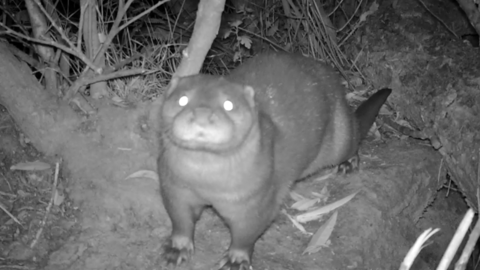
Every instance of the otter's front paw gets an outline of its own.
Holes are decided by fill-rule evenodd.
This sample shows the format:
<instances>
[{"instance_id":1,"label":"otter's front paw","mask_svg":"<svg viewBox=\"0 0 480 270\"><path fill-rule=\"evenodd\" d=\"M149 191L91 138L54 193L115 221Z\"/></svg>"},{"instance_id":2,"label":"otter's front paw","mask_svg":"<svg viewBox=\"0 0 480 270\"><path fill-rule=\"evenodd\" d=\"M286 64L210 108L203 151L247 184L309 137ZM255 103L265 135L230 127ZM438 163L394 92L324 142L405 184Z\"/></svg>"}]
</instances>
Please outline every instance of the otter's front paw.
<instances>
[{"instance_id":1,"label":"otter's front paw","mask_svg":"<svg viewBox=\"0 0 480 270\"><path fill-rule=\"evenodd\" d=\"M250 256L249 256L247 251L239 250L230 250L226 256L220 261L220 266L219 270L253 270L250 263Z\"/></svg>"},{"instance_id":2,"label":"otter's front paw","mask_svg":"<svg viewBox=\"0 0 480 270\"><path fill-rule=\"evenodd\" d=\"M193 241L187 237L181 236L175 236L177 237L172 237L171 241L164 247L164 251L163 256L169 266L171 264L178 266L185 262L189 261L194 249Z\"/></svg>"},{"instance_id":3,"label":"otter's front paw","mask_svg":"<svg viewBox=\"0 0 480 270\"><path fill-rule=\"evenodd\" d=\"M342 174L348 174L358 169L359 167L359 158L358 154L357 154L347 160L341 163L337 166L337 173Z\"/></svg>"}]
</instances>

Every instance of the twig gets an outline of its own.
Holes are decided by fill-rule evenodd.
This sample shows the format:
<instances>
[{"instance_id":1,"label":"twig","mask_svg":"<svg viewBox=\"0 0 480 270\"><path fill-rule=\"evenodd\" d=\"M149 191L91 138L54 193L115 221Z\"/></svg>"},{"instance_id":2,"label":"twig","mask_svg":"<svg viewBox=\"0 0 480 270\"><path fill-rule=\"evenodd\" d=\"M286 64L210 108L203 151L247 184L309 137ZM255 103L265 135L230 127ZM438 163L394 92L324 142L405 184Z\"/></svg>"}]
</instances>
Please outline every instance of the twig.
<instances>
[{"instance_id":1,"label":"twig","mask_svg":"<svg viewBox=\"0 0 480 270\"><path fill-rule=\"evenodd\" d=\"M88 1L86 1L85 5L81 6L80 14L80 18L78 34L77 39L77 50L81 50L81 45L83 32L84 16L85 11L90 2Z\"/></svg>"},{"instance_id":2,"label":"twig","mask_svg":"<svg viewBox=\"0 0 480 270\"><path fill-rule=\"evenodd\" d=\"M17 218L10 213L2 203L0 203L0 209L1 209L8 215L17 223L21 226L23 227L23 226Z\"/></svg>"},{"instance_id":3,"label":"twig","mask_svg":"<svg viewBox=\"0 0 480 270\"><path fill-rule=\"evenodd\" d=\"M165 0L159 2L150 8L146 10L138 15L134 17L126 23L118 28L117 32L114 34L116 34L120 31L143 16L149 13L161 5L165 3L171 1L169 0Z\"/></svg>"},{"instance_id":4,"label":"twig","mask_svg":"<svg viewBox=\"0 0 480 270\"><path fill-rule=\"evenodd\" d=\"M348 40L354 33L356 33L358 28L361 26L362 22L360 21L356 21L356 22L351 28L350 32L339 42L339 46L343 46L343 45L347 39Z\"/></svg>"},{"instance_id":5,"label":"twig","mask_svg":"<svg viewBox=\"0 0 480 270\"><path fill-rule=\"evenodd\" d=\"M458 191L452 187L453 179L452 181L451 177L448 183L448 186L446 186L447 190L446 196L444 197L448 197L450 193L450 190Z\"/></svg>"},{"instance_id":6,"label":"twig","mask_svg":"<svg viewBox=\"0 0 480 270\"><path fill-rule=\"evenodd\" d=\"M340 29L336 29L337 32L340 32L344 30L350 23L353 19L357 17L358 16L355 16L361 7L363 1L361 0L357 5L356 9L355 10L348 20ZM350 33L349 37L351 35ZM355 28L354 30L356 30ZM344 40L345 42L345 39Z\"/></svg>"},{"instance_id":7,"label":"twig","mask_svg":"<svg viewBox=\"0 0 480 270\"><path fill-rule=\"evenodd\" d=\"M442 157L439 168L437 178L437 186L438 188L438 183L439 185L442 170L444 161L444 158Z\"/></svg>"},{"instance_id":8,"label":"twig","mask_svg":"<svg viewBox=\"0 0 480 270\"><path fill-rule=\"evenodd\" d=\"M129 0L125 6L119 6L119 10L117 16L107 37L101 48L97 53L94 58L95 61L98 55L103 55L106 51L115 36L122 30L129 25L158 7L171 0L160 1L156 4L150 8L136 16L123 25L119 26L122 19L131 4L134 0Z\"/></svg>"},{"instance_id":9,"label":"twig","mask_svg":"<svg viewBox=\"0 0 480 270\"><path fill-rule=\"evenodd\" d=\"M12 53L23 61L35 68L40 70L42 67L39 61L33 58L33 57L22 51L16 47L10 44L7 44L8 48Z\"/></svg>"},{"instance_id":10,"label":"twig","mask_svg":"<svg viewBox=\"0 0 480 270\"><path fill-rule=\"evenodd\" d=\"M287 52L289 51L287 50L281 46L275 43L271 40L266 37L262 36L258 34L248 30L248 29L240 27L238 27L238 29L243 31L247 33L255 36L267 42L271 45L277 48L277 49Z\"/></svg>"},{"instance_id":11,"label":"twig","mask_svg":"<svg viewBox=\"0 0 480 270\"><path fill-rule=\"evenodd\" d=\"M128 0L127 5L123 5L124 0L119 2L117 15L113 24L110 31L105 40L101 45L99 49L95 55L92 60L95 62L96 61L98 56L100 55L104 55L107 49L110 45L114 37L117 35L120 23L123 17L126 13L126 12L133 1L134 0Z\"/></svg>"},{"instance_id":12,"label":"twig","mask_svg":"<svg viewBox=\"0 0 480 270\"><path fill-rule=\"evenodd\" d=\"M82 53L78 55L77 51L51 40L43 40L35 38L30 37L17 32L14 30L8 27L2 23L0 23L0 26L4 27L7 30L3 32L6 34L9 34L20 38L23 39L37 43L38 43L55 47L64 51L79 58L80 59L88 66L93 70L97 70L96 66Z\"/></svg>"},{"instance_id":13,"label":"twig","mask_svg":"<svg viewBox=\"0 0 480 270\"><path fill-rule=\"evenodd\" d=\"M133 18L122 26L119 26L123 17L131 4L134 0L130 0L124 5L120 4L124 1L120 2L118 9L118 13L109 33L99 49L96 53L92 60L94 63L99 55L104 55L106 51L110 45L113 39L118 33L120 31L141 17L150 12L159 6L169 1L167 0L161 1L145 11ZM86 78L83 82L79 82L69 88L66 94L64 95L63 100L70 100L77 92L81 86L92 83L100 81L104 81L109 79L118 77L134 75L143 73L146 71L138 72L138 70L132 74L110 77L113 74L119 74L117 73L113 73L106 76L98 76L101 78ZM84 78L85 72L83 72L81 78ZM82 79L76 80L78 81Z\"/></svg>"},{"instance_id":14,"label":"twig","mask_svg":"<svg viewBox=\"0 0 480 270\"><path fill-rule=\"evenodd\" d=\"M65 34L61 27L57 25L57 24L50 15L45 9L39 0L33 0L51 23L54 28L58 31L64 41L68 44L70 48L74 48L78 54L82 54L82 52L78 50L77 51L75 46L74 46Z\"/></svg>"},{"instance_id":15,"label":"twig","mask_svg":"<svg viewBox=\"0 0 480 270\"><path fill-rule=\"evenodd\" d=\"M82 86L89 85L97 82L104 81L117 78L147 73L145 69L138 68L140 69L136 69L124 70L103 75L99 75L92 78L84 76L81 77L74 82L69 89L68 93L72 95L72 98L78 91ZM69 97L64 100L71 100L70 95Z\"/></svg>"},{"instance_id":16,"label":"twig","mask_svg":"<svg viewBox=\"0 0 480 270\"><path fill-rule=\"evenodd\" d=\"M54 201L55 196L57 193L57 189L56 191L57 186L59 170L59 162L57 162L55 171L54 182L52 186L52 192L51 196L50 201L46 209L45 214L41 223L40 222L41 226L40 228L37 232L35 238L30 245L30 247L32 250L37 243L42 233L48 217L52 206Z\"/></svg>"},{"instance_id":17,"label":"twig","mask_svg":"<svg viewBox=\"0 0 480 270\"><path fill-rule=\"evenodd\" d=\"M338 8L339 9L341 7L344 1L345 0L342 0L337 4L336 5L330 13L326 15L329 17L333 15L334 15Z\"/></svg>"},{"instance_id":18,"label":"twig","mask_svg":"<svg viewBox=\"0 0 480 270\"><path fill-rule=\"evenodd\" d=\"M78 57L83 60L88 58L83 54L81 50L74 46L74 45L65 34L62 28L59 26L57 24L50 15L45 9L39 0L34 0L37 5L47 18L52 24L52 25L59 33L64 41L67 43L70 49L75 51L77 56L81 56L82 57ZM96 73L99 74L103 73L102 72L102 68L98 68L92 61L91 65L86 64Z\"/></svg>"},{"instance_id":19,"label":"twig","mask_svg":"<svg viewBox=\"0 0 480 270\"><path fill-rule=\"evenodd\" d=\"M16 195L0 191L0 195L14 198L16 197Z\"/></svg>"},{"instance_id":20,"label":"twig","mask_svg":"<svg viewBox=\"0 0 480 270\"><path fill-rule=\"evenodd\" d=\"M146 50L143 50L145 51L135 53L131 56L128 58L115 64L111 69L109 68L105 69L104 73L107 74L117 70L119 70L125 66L140 58L146 54Z\"/></svg>"},{"instance_id":21,"label":"twig","mask_svg":"<svg viewBox=\"0 0 480 270\"><path fill-rule=\"evenodd\" d=\"M2 11L4 16L2 16L4 20L6 18L5 14L6 16L7 14L14 23L14 25L18 26L21 31L26 35L30 34L29 33L25 28L23 25L23 23L18 21L15 15L11 14L11 12L4 8L2 8ZM5 20L2 21L2 22L4 25L6 24ZM2 7L6 7L6 5L5 5Z\"/></svg>"},{"instance_id":22,"label":"twig","mask_svg":"<svg viewBox=\"0 0 480 270\"><path fill-rule=\"evenodd\" d=\"M8 186L10 191L13 192L14 192L11 186L11 185L4 174L0 173L0 176L2 176L1 178L6 182Z\"/></svg>"},{"instance_id":23,"label":"twig","mask_svg":"<svg viewBox=\"0 0 480 270\"><path fill-rule=\"evenodd\" d=\"M459 37L455 34L455 32L450 29L449 28L445 23L430 10L429 9L423 2L422 0L418 0L425 9L435 18L448 30L451 34L457 38Z\"/></svg>"}]
</instances>

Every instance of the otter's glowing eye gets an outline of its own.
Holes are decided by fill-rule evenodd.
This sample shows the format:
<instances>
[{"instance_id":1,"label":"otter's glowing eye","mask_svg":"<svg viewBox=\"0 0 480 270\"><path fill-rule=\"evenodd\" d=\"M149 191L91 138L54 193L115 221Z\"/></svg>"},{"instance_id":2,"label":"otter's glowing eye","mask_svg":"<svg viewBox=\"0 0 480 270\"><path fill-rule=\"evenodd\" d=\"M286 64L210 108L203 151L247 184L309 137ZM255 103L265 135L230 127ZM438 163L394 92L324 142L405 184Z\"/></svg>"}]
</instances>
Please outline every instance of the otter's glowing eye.
<instances>
[{"instance_id":1,"label":"otter's glowing eye","mask_svg":"<svg viewBox=\"0 0 480 270\"><path fill-rule=\"evenodd\" d=\"M182 107L187 105L189 101L188 97L186 96L182 96L178 101L179 105Z\"/></svg>"},{"instance_id":2,"label":"otter's glowing eye","mask_svg":"<svg viewBox=\"0 0 480 270\"><path fill-rule=\"evenodd\" d=\"M231 111L233 108L233 103L230 101L228 100L224 102L223 106L226 111Z\"/></svg>"}]
</instances>

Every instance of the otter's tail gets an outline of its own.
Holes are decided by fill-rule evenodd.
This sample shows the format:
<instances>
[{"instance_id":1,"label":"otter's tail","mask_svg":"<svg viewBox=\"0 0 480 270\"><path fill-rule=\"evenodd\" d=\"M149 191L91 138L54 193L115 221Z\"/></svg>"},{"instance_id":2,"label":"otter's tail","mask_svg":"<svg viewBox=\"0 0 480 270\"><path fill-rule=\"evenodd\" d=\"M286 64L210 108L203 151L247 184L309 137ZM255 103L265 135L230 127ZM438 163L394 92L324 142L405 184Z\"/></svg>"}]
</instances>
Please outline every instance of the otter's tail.
<instances>
[{"instance_id":1,"label":"otter's tail","mask_svg":"<svg viewBox=\"0 0 480 270\"><path fill-rule=\"evenodd\" d=\"M378 91L369 98L358 107L355 112L355 116L357 119L359 125L359 129L360 141L366 136L374 121L381 107L384 103L390 94L391 94L392 90L387 88L385 88Z\"/></svg>"}]
</instances>

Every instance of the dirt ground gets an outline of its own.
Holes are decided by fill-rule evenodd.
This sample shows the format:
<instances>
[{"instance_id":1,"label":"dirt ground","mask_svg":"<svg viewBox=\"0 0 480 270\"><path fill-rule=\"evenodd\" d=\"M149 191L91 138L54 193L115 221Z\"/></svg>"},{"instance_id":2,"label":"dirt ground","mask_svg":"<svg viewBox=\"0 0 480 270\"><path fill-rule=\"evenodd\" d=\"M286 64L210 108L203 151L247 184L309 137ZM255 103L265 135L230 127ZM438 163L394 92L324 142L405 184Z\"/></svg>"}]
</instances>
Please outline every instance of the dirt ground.
<instances>
[{"instance_id":1,"label":"dirt ground","mask_svg":"<svg viewBox=\"0 0 480 270\"><path fill-rule=\"evenodd\" d=\"M160 203L155 183L142 180L133 180L125 185L117 195L136 202L139 206L132 205L124 220L106 232L77 223L80 209L73 206L68 197L68 188L62 189L67 196L61 204L53 206L49 212L45 212L52 195L54 160L44 157L27 144L22 147L22 137L6 111L2 109L1 120L2 156L1 187L2 203L23 225L14 222L4 212L0 213L1 269L65 269L65 265L69 265L69 269L168 269L160 259L162 243L169 235L169 223ZM412 239L405 240L405 234L396 234L391 232L405 232L408 228L403 221L384 226L379 220L387 220L389 207L380 207L382 200L379 196L388 188L385 177L397 177L403 163L410 164L413 155L421 159L432 158L433 151L415 141L403 141L396 138L386 138L367 141L362 149L362 170L351 175L330 177L324 180L308 180L298 184L294 191L311 198L313 191L321 193L325 203L337 200L359 190L359 194L345 206L339 209L338 223L329 241L329 245L312 254L302 254L310 238L295 227L285 214L280 214L275 223L257 243L254 255L254 269L342 269L347 266L353 269L390 269L399 263L406 251L398 252L399 246L411 243L418 234L411 235ZM441 190L416 225L417 231L431 227L439 227L443 230L424 251L423 262L428 262L429 255L437 261L439 253L448 242L466 207L459 194L451 190L447 196ZM211 210L205 212L196 228L196 251L191 264L178 269L212 269L228 246L229 234L222 221ZM375 243L379 246L385 246L386 257L396 256L393 261L382 260L382 254L368 254L368 249L349 249L348 245L355 247L361 246L372 233L380 233L382 225L390 235L386 236L378 235ZM52 164L52 169L38 172L10 171L11 164L39 160ZM306 230L313 233L328 219L329 214L320 221L314 221L305 225ZM293 216L297 212L289 208L293 201L289 198L285 203L285 211ZM59 180L62 186L69 187L69 176L62 175ZM82 232L89 231L89 237L75 240ZM339 265L338 257L342 257L343 264ZM46 224L41 222L47 214ZM32 242L38 242L34 247L30 248ZM371 213L377 210L385 213ZM434 163L440 162L437 156ZM138 212L140 207L145 213ZM149 210L156 212L148 215ZM390 153L399 153L396 157Z\"/></svg>"},{"instance_id":2,"label":"dirt ground","mask_svg":"<svg viewBox=\"0 0 480 270\"><path fill-rule=\"evenodd\" d=\"M148 177L140 177L119 181L109 190L75 184L67 169L68 165L61 162L61 157L45 157L30 145L5 109L0 109L0 269L168 269L160 257L162 246L170 234L170 222L161 203L157 182ZM297 184L295 191L306 197L314 197L313 191L321 194L320 206L333 202L355 192L359 192L350 202L339 208L337 222L325 247L312 254L303 254L312 235L301 232L285 214L280 214L275 222L256 244L253 261L253 269L397 269L408 249L423 230L432 227L442 229L423 250L413 269L434 269L467 208L460 193L455 190L442 167L441 156L425 142L406 138L387 125L381 128L382 137L370 138L361 146L361 171L345 176L333 176L323 180L311 179ZM195 238L196 250L191 263L177 269L214 269L229 244L229 231L213 211L207 210L197 225ZM39 171L26 171L10 170L12 165L38 160L50 164L52 168ZM87 209L78 201L91 199L91 192L104 195L93 204L116 206L118 211ZM304 225L308 232L313 233L332 216L330 212L319 220ZM463 57L468 44L461 43L449 55ZM53 188L55 163L60 161L61 169L56 188ZM290 198L284 203L284 210L291 215L297 215L297 211L290 208L294 200ZM390 50L399 49L403 46L390 39ZM402 24L401 18L390 18L392 27ZM443 42L443 35L436 40ZM411 183L406 188L403 182ZM15 222L9 214L19 220Z\"/></svg>"},{"instance_id":3,"label":"dirt ground","mask_svg":"<svg viewBox=\"0 0 480 270\"><path fill-rule=\"evenodd\" d=\"M47 264L49 254L62 247L66 239L72 236L78 226L78 208L74 207L68 197L68 180L63 175L59 178L55 193L51 191L54 180L55 163L58 159L45 157L27 142L22 134L5 108L0 105L0 204L1 208L0 215L0 269L37 269ZM40 161L51 164L51 169L41 170L11 170L12 166L25 162L33 162ZM57 194L56 202L52 204L48 212L47 208L52 198L53 194ZM7 212L17 218L18 223L7 214Z\"/></svg>"}]
</instances>

